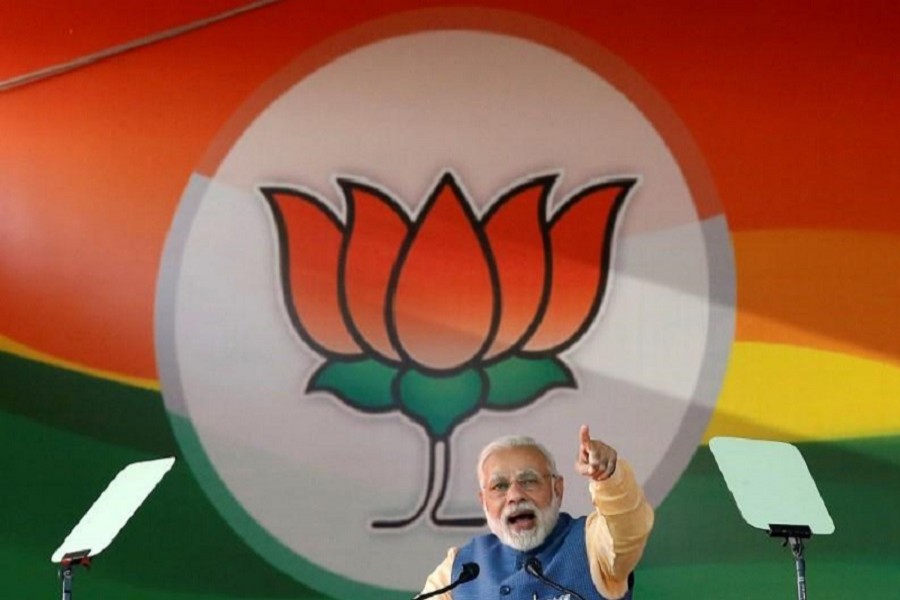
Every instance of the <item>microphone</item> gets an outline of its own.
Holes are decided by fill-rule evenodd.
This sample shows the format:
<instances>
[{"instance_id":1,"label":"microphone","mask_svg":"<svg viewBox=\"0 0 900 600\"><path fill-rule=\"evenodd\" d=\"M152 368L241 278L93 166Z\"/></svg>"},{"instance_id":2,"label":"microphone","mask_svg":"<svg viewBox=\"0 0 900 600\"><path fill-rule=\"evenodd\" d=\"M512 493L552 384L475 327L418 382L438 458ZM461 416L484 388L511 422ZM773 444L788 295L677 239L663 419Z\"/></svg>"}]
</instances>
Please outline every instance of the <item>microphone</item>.
<instances>
[{"instance_id":1,"label":"microphone","mask_svg":"<svg viewBox=\"0 0 900 600\"><path fill-rule=\"evenodd\" d=\"M480 569L479 564L472 562L462 564L462 569L457 579L446 586L430 592L420 594L412 599L415 600L424 600L431 597L445 593L453 589L459 585L474 580L480 574Z\"/></svg>"},{"instance_id":2,"label":"microphone","mask_svg":"<svg viewBox=\"0 0 900 600\"><path fill-rule=\"evenodd\" d=\"M543 573L543 568L540 561L537 557L533 556L526 561L525 570L531 575L544 583L560 592L570 595L580 600L586 600L580 594L553 581L546 577Z\"/></svg>"}]
</instances>

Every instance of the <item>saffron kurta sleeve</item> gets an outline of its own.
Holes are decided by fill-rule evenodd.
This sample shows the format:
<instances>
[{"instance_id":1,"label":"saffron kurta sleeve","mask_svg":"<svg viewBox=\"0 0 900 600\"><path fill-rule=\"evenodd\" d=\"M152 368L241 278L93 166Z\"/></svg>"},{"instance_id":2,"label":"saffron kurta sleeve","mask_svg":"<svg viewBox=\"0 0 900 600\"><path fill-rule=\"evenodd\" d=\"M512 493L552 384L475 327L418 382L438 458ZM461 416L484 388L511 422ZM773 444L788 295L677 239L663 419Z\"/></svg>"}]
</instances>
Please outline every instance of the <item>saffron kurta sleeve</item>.
<instances>
[{"instance_id":1,"label":"saffron kurta sleeve","mask_svg":"<svg viewBox=\"0 0 900 600\"><path fill-rule=\"evenodd\" d=\"M585 537L592 579L598 590L607 598L620 598L626 593L628 576L634 570L642 555L654 523L654 513L635 477L630 465L625 460L619 459L613 476L604 481L589 483L594 512L587 517Z\"/></svg>"},{"instance_id":2,"label":"saffron kurta sleeve","mask_svg":"<svg viewBox=\"0 0 900 600\"><path fill-rule=\"evenodd\" d=\"M456 547L450 547L445 558L434 570L428 577L423 588L422 593L429 592L446 586L450 584L451 580L452 567L458 551ZM452 591L433 597L437 600L452 600Z\"/></svg>"}]
</instances>

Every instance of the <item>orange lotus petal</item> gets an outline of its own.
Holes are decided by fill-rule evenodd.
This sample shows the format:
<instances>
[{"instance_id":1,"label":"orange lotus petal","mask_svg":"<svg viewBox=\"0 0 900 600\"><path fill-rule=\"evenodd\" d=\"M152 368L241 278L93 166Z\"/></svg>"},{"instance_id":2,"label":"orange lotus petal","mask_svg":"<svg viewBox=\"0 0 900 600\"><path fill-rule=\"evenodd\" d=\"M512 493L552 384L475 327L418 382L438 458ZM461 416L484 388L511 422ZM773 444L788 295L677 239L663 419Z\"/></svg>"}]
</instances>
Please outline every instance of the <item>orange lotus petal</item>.
<instances>
[{"instance_id":1,"label":"orange lotus petal","mask_svg":"<svg viewBox=\"0 0 900 600\"><path fill-rule=\"evenodd\" d=\"M441 371L458 368L475 359L485 348L495 328L497 309L497 277L489 258L487 242L455 179L448 173L441 180L420 215L419 221L403 251L395 275L396 286L390 299L389 325L393 341L400 352L423 368Z\"/></svg>"},{"instance_id":2,"label":"orange lotus petal","mask_svg":"<svg viewBox=\"0 0 900 600\"><path fill-rule=\"evenodd\" d=\"M391 344L388 333L386 318L386 305L391 275L399 254L400 248L409 231L408 219L389 198L377 189L341 179L340 183L347 201L347 235L345 251L343 278L343 296L352 326L358 335L360 343L389 360L397 361L401 358Z\"/></svg>"},{"instance_id":3,"label":"orange lotus petal","mask_svg":"<svg viewBox=\"0 0 900 600\"><path fill-rule=\"evenodd\" d=\"M501 304L500 318L496 335L492 344L485 355L485 359L493 358L515 346L528 336L537 322L549 289L550 252L548 231L545 226L546 202L556 176L532 180L514 189L499 199L484 219L484 226L498 274Z\"/></svg>"},{"instance_id":4,"label":"orange lotus petal","mask_svg":"<svg viewBox=\"0 0 900 600\"><path fill-rule=\"evenodd\" d=\"M525 346L527 352L558 352L573 344L590 324L599 311L607 284L615 226L629 191L634 186L635 180L623 180L590 186L573 197L553 218L550 228L552 263L551 289L547 307L540 324Z\"/></svg>"},{"instance_id":5,"label":"orange lotus petal","mask_svg":"<svg viewBox=\"0 0 900 600\"><path fill-rule=\"evenodd\" d=\"M290 316L299 334L312 348L321 354L358 355L361 351L348 330L340 309L338 293L338 268L343 232L340 224L331 212L315 197L295 190L276 188L262 188L262 192L271 206L277 226L281 258L281 270L286 302Z\"/></svg>"}]
</instances>

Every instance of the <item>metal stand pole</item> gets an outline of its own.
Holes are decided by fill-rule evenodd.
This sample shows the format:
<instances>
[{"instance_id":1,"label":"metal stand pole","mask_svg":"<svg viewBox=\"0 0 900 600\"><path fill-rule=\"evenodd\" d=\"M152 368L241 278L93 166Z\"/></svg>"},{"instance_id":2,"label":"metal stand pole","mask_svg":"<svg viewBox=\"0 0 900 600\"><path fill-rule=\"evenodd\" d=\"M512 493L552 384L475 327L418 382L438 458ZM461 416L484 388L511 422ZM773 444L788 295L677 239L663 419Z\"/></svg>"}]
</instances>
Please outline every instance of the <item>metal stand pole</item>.
<instances>
[{"instance_id":1,"label":"metal stand pole","mask_svg":"<svg viewBox=\"0 0 900 600\"><path fill-rule=\"evenodd\" d=\"M812 535L811 527L804 525L770 524L768 532L770 537L779 537L784 539L783 546L790 545L791 550L794 557L796 571L798 600L807 600L806 585L805 562L803 554L803 539L810 539Z\"/></svg>"},{"instance_id":2,"label":"metal stand pole","mask_svg":"<svg viewBox=\"0 0 900 600\"><path fill-rule=\"evenodd\" d=\"M89 550L85 550L79 552L66 554L60 563L59 576L61 580L62 594L62 600L71 600L72 596L72 586L75 566L81 565L89 569L90 563Z\"/></svg>"},{"instance_id":3,"label":"metal stand pole","mask_svg":"<svg viewBox=\"0 0 900 600\"><path fill-rule=\"evenodd\" d=\"M788 537L786 543L790 544L792 552L794 557L797 577L797 584L798 600L807 600L806 588L805 561L803 555L803 547L802 538L796 537Z\"/></svg>"},{"instance_id":4,"label":"metal stand pole","mask_svg":"<svg viewBox=\"0 0 900 600\"><path fill-rule=\"evenodd\" d=\"M59 573L62 585L62 600L71 600L72 580L72 565L61 566Z\"/></svg>"}]
</instances>

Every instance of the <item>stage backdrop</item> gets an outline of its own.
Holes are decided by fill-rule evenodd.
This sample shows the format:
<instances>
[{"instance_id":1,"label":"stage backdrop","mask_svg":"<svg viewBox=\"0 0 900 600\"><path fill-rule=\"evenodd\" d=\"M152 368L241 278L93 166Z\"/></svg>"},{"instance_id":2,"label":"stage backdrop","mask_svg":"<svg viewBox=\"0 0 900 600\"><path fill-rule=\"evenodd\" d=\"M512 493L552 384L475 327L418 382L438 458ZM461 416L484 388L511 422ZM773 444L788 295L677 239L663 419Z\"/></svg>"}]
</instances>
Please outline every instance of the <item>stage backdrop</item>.
<instances>
[{"instance_id":1,"label":"stage backdrop","mask_svg":"<svg viewBox=\"0 0 900 600\"><path fill-rule=\"evenodd\" d=\"M895 20L889 4L680 3L380 2L82 2L50 7L8 3L0 8L0 290L0 426L3 430L0 573L10 596L34 598L60 593L50 555L119 469L134 461L176 456L175 467L91 570L75 573L78 596L169 599L410 598L447 549L483 529L473 468L480 447L495 436L518 431L540 438L555 452L567 484L564 510L588 511L587 492L571 467L581 422L629 459L657 511L657 523L636 577L641 597L789 598L795 594L792 556L779 542L743 523L706 444L721 435L793 442L799 447L835 522L836 532L807 544L809 592L814 598L891 597L900 584L900 526L893 513L900 471L900 214L893 196L900 191L900 80Z\"/></svg>"}]
</instances>

